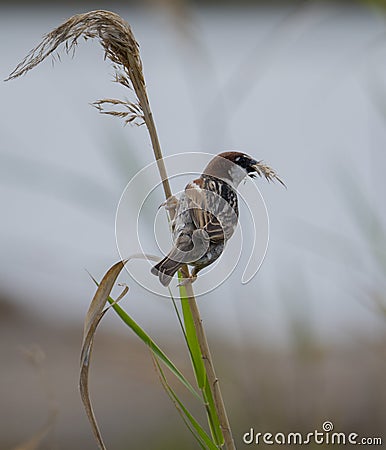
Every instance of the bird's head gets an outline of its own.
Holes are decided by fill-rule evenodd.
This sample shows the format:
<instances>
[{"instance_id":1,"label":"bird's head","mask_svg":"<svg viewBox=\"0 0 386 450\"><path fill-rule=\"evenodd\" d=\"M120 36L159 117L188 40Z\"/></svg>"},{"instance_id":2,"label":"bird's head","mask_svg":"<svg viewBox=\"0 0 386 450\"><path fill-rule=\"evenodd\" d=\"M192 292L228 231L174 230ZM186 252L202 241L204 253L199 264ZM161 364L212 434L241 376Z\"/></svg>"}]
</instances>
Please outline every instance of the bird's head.
<instances>
[{"instance_id":1,"label":"bird's head","mask_svg":"<svg viewBox=\"0 0 386 450\"><path fill-rule=\"evenodd\" d=\"M209 162L203 173L209 175L222 179L230 183L235 189L246 176L253 178L257 176L264 177L269 181L273 181L276 180L284 186L286 185L283 182L272 169L261 161L256 160L250 156L244 153L234 151L230 152L224 152L217 155Z\"/></svg>"}]
</instances>

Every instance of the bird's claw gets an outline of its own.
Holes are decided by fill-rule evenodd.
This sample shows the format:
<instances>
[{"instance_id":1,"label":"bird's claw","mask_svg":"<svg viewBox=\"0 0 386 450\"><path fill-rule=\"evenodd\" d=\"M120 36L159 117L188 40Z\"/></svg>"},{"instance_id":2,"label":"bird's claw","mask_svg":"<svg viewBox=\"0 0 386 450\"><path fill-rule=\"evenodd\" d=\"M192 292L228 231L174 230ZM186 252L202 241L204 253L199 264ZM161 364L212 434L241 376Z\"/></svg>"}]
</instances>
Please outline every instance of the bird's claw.
<instances>
[{"instance_id":1,"label":"bird's claw","mask_svg":"<svg viewBox=\"0 0 386 450\"><path fill-rule=\"evenodd\" d=\"M168 211L175 210L178 204L178 199L174 196L173 195L170 197L164 202L160 205L158 209L162 208L160 207L166 207L164 208Z\"/></svg>"},{"instance_id":2,"label":"bird's claw","mask_svg":"<svg viewBox=\"0 0 386 450\"><path fill-rule=\"evenodd\" d=\"M178 287L185 286L189 284L189 283L193 283L197 279L197 275L195 274L193 274L186 278L185 278L178 283L177 286Z\"/></svg>"}]
</instances>

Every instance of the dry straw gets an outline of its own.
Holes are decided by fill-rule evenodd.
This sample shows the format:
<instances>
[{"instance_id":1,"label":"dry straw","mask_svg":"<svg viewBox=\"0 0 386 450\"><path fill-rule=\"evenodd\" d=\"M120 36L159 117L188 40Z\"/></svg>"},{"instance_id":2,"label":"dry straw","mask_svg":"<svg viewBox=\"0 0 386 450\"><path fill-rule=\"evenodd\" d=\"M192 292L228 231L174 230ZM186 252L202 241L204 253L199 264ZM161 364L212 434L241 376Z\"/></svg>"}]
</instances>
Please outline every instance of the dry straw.
<instances>
[{"instance_id":1,"label":"dry straw","mask_svg":"<svg viewBox=\"0 0 386 450\"><path fill-rule=\"evenodd\" d=\"M66 53L73 53L81 36L85 39L98 39L105 52L105 57L113 63L115 70L115 81L127 88L133 88L137 98L136 102L128 102L112 99L98 100L95 104L102 111L105 104L116 104L125 105L130 113L128 120L129 122L136 119L145 123L149 131L154 153L160 173L166 198L172 197L171 191L163 159L154 121L152 115L147 94L139 50L139 45L135 39L129 24L118 15L109 11L97 10L86 13L75 15L49 33L45 35L41 43L29 53L26 57L15 69L6 80L10 80L25 74L55 52L60 45L64 44ZM107 113L117 114L115 112L103 111Z\"/></svg>"},{"instance_id":2,"label":"dry straw","mask_svg":"<svg viewBox=\"0 0 386 450\"><path fill-rule=\"evenodd\" d=\"M113 64L115 71L115 81L123 86L134 90L137 99L133 102L111 99L104 99L93 103L102 113L110 114L124 118L127 123L146 124L149 133L162 182L166 200L172 195L152 114L147 94L138 44L135 39L129 24L118 15L108 11L97 10L73 16L57 28L45 35L41 43L29 53L10 75L7 80L15 78L25 74L55 52L62 43L67 53L73 53L81 36L85 39L97 39L103 47L106 56ZM235 449L230 427L223 401L218 380L216 376L208 344L191 283L188 283L185 287L194 320L194 324L216 409L224 439L224 447L228 450ZM104 313L100 304L100 309L94 317L94 321L85 327L85 338L87 350L83 355L82 373L86 381L83 380L82 397L96 437L101 448L105 448L93 414L88 393L87 379L89 354L91 350L93 331ZM261 174L269 180L273 175L267 167L261 164ZM103 109L106 105L124 108L120 111ZM189 275L188 269L185 265L182 269L185 278ZM171 220L175 211L170 210ZM113 279L108 279L108 285ZM111 270L115 270L116 264Z\"/></svg>"}]
</instances>

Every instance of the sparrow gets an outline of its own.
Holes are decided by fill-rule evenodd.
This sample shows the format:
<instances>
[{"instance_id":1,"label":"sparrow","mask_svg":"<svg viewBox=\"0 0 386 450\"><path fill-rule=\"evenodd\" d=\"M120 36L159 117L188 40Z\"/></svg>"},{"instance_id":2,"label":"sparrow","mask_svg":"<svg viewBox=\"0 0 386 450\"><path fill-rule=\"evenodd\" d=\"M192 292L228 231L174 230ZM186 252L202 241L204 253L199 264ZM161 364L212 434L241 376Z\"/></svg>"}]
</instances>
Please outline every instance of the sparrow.
<instances>
[{"instance_id":1,"label":"sparrow","mask_svg":"<svg viewBox=\"0 0 386 450\"><path fill-rule=\"evenodd\" d=\"M264 177L268 181L277 181L285 186L283 182L271 168L259 161L244 153L234 151L219 153L209 162L200 177L188 183L179 199L172 197L165 202L166 208L174 210L174 217L171 224L173 243L172 249L164 258L151 269L151 273L159 277L161 284L167 287L175 274L183 265L187 264L194 267L189 278L179 284L185 284L189 281L195 281L199 271L216 261L223 252L225 244L232 236L238 224L239 215L237 189L240 183L248 176L252 178L257 176Z\"/></svg>"}]
</instances>

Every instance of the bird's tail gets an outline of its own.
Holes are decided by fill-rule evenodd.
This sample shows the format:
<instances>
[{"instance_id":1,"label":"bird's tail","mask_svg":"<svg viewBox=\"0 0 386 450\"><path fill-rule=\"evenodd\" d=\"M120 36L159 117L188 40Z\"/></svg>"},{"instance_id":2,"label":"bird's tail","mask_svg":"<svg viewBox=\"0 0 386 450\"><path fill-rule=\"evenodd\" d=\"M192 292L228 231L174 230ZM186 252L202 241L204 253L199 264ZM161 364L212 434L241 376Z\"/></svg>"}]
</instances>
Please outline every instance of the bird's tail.
<instances>
[{"instance_id":1,"label":"bird's tail","mask_svg":"<svg viewBox=\"0 0 386 450\"><path fill-rule=\"evenodd\" d=\"M168 255L158 263L151 269L151 273L159 277L161 284L166 287L169 285L175 273L182 267L184 263L172 260Z\"/></svg>"}]
</instances>

